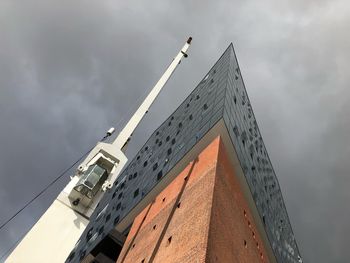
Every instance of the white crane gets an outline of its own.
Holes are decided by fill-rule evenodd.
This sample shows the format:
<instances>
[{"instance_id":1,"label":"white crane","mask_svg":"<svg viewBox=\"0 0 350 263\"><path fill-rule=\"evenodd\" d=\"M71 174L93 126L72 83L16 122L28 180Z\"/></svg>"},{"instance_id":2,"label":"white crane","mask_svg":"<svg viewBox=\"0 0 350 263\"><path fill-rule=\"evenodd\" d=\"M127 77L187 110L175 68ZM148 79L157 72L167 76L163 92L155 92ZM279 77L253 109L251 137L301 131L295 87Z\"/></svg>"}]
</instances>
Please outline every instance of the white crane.
<instances>
[{"instance_id":1,"label":"white crane","mask_svg":"<svg viewBox=\"0 0 350 263\"><path fill-rule=\"evenodd\" d=\"M31 262L49 262L53 263L64 262L85 229L89 222L89 219L107 189L111 188L128 160L124 153L127 145L133 133L164 86L173 73L183 57L187 57L187 51L191 43L192 38L190 37L156 84L132 117L113 142L109 143L99 142L80 165L71 180L47 210L17 246L6 261L10 263ZM106 134L110 135L115 131L112 127Z\"/></svg>"}]
</instances>

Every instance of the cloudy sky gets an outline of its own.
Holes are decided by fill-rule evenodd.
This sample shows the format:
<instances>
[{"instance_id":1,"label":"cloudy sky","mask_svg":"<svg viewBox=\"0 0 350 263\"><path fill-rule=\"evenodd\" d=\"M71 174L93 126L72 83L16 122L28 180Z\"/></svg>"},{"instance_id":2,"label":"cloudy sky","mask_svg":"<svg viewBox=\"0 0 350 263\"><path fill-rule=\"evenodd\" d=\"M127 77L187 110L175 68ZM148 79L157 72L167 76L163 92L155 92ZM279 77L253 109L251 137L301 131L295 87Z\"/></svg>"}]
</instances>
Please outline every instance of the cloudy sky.
<instances>
[{"instance_id":1,"label":"cloudy sky","mask_svg":"<svg viewBox=\"0 0 350 263\"><path fill-rule=\"evenodd\" d=\"M267 148L279 179L299 247L305 262L348 262L348 245L350 241L350 181L349 177L350 161L350 119L349 92L350 2L343 0L316 0L176 1L155 0L151 1L35 1L0 0L0 223L4 222L100 138L111 125L119 130L145 95L156 82L189 35L194 37L188 60L184 60L136 132L128 153L130 158L160 123L172 112L197 84L229 44L233 42L248 92ZM16 218L0 231L0 257L31 227L50 204L69 179L67 175Z\"/></svg>"}]
</instances>

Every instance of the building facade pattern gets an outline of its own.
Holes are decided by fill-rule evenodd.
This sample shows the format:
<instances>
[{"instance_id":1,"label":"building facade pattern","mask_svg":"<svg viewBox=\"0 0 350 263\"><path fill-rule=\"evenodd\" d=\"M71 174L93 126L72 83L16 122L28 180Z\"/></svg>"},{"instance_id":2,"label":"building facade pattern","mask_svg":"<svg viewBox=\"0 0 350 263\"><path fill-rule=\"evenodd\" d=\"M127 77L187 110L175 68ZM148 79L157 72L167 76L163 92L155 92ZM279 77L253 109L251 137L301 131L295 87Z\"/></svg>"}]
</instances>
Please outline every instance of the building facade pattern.
<instances>
[{"instance_id":1,"label":"building facade pattern","mask_svg":"<svg viewBox=\"0 0 350 263\"><path fill-rule=\"evenodd\" d=\"M107 192L92 215L88 226L68 258L65 262L79 262L122 220L183 157L219 120L223 119L237 154L238 158L265 229L268 239L278 262L298 262L300 256L278 182L263 141L245 88L232 44L231 43L224 53L193 91L165 122L153 133L141 149L121 174L111 190Z\"/></svg>"}]
</instances>

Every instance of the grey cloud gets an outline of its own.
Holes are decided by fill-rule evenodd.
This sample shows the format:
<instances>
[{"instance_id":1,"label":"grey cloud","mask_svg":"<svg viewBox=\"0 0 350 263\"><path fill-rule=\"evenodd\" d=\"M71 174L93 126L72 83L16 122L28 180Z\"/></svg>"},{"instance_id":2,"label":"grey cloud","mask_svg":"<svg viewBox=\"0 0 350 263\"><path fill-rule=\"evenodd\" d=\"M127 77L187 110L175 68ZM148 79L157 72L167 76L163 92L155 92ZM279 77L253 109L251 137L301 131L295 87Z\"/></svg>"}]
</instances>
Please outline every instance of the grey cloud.
<instances>
[{"instance_id":1,"label":"grey cloud","mask_svg":"<svg viewBox=\"0 0 350 263\"><path fill-rule=\"evenodd\" d=\"M248 92L270 156L281 184L286 204L299 245L306 262L346 262L350 215L346 207L349 200L349 114L348 68L349 54L349 4L343 1L216 1L188 1L184 2L154 1L150 4L133 1L76 1L72 2L34 1L5 1L0 3L0 185L0 222L4 221L83 152L96 142L110 126L118 123L119 130L146 93L158 79L167 65L190 34L194 39L189 58L182 63L136 132L128 153L131 158L149 135L178 105L189 93L204 75L230 42L234 44ZM67 181L68 175L0 233L0 255L36 221Z\"/></svg>"}]
</instances>

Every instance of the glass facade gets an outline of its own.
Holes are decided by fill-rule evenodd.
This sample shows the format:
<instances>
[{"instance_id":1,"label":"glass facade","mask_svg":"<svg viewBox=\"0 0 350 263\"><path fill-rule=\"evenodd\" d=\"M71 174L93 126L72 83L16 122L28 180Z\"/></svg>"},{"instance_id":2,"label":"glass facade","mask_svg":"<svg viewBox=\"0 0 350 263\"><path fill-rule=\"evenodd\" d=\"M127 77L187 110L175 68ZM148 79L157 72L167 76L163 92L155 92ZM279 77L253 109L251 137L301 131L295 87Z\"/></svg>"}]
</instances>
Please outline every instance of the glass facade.
<instances>
[{"instance_id":1,"label":"glass facade","mask_svg":"<svg viewBox=\"0 0 350 263\"><path fill-rule=\"evenodd\" d=\"M278 182L263 141L247 94L232 44L231 44L193 91L175 111L172 115L168 117L158 129L154 132L120 176L111 190L106 193L96 210L91 217L89 225L75 248L66 262L78 262L82 259L142 200L193 147L219 120L223 120L235 149L245 177L275 256L278 262L299 262L299 253ZM92 233L97 233L97 237L90 239Z\"/></svg>"}]
</instances>

